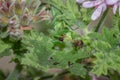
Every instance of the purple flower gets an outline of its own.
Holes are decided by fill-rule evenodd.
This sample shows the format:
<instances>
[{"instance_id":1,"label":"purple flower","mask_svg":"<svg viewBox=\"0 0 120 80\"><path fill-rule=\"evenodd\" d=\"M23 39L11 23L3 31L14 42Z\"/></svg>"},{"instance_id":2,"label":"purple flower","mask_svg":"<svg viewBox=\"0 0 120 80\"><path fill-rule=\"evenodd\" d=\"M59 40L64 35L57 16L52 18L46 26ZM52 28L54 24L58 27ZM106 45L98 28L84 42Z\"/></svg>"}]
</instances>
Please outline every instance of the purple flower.
<instances>
[{"instance_id":1,"label":"purple flower","mask_svg":"<svg viewBox=\"0 0 120 80\"><path fill-rule=\"evenodd\" d=\"M118 1L118 2L114 4L113 8L113 12L115 15L118 7L119 9L119 16L120 14L120 1Z\"/></svg>"},{"instance_id":2,"label":"purple flower","mask_svg":"<svg viewBox=\"0 0 120 80\"><path fill-rule=\"evenodd\" d=\"M108 7L112 5L114 5L113 10L114 13L116 13L117 8L119 5L119 15L120 13L120 1L119 0L91 0L87 1L83 0L75 0L79 3L84 3L81 5L85 8L90 8L95 7L95 11L93 13L91 17L92 20L94 20L98 19L101 15L107 8ZM117 2L119 1L119 3Z\"/></svg>"},{"instance_id":3,"label":"purple flower","mask_svg":"<svg viewBox=\"0 0 120 80\"><path fill-rule=\"evenodd\" d=\"M107 9L107 5L105 1L106 0L98 0L94 1L87 1L83 3L83 7L88 8L95 7L96 8L91 17L92 20L94 20L98 19L103 12Z\"/></svg>"},{"instance_id":4,"label":"purple flower","mask_svg":"<svg viewBox=\"0 0 120 80\"><path fill-rule=\"evenodd\" d=\"M117 2L119 1L117 0L105 0L107 5L112 5L116 3Z\"/></svg>"},{"instance_id":5,"label":"purple flower","mask_svg":"<svg viewBox=\"0 0 120 80\"><path fill-rule=\"evenodd\" d=\"M86 0L76 0L77 3L82 3Z\"/></svg>"}]
</instances>

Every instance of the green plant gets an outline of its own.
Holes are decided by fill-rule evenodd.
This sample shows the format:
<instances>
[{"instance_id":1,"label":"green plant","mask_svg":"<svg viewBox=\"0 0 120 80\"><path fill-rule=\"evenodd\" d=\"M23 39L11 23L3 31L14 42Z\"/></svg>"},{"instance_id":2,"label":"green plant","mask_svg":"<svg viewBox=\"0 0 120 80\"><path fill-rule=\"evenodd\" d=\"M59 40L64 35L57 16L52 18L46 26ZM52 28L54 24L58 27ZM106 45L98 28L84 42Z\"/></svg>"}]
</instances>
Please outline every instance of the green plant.
<instances>
[{"instance_id":1,"label":"green plant","mask_svg":"<svg viewBox=\"0 0 120 80\"><path fill-rule=\"evenodd\" d=\"M16 63L17 65L14 71L10 73L6 80L18 80L16 79L24 80L28 79L35 80L60 80L58 79L74 80L74 78L77 80L91 80L91 77L98 79L102 77L109 78L112 80L119 80L120 74L119 76L120 58L119 56L120 52L120 26L119 21L120 23L119 15L111 16L113 19L112 24L113 24L111 29L109 24L106 26L108 15L112 15L111 10L109 7L97 21L91 21L89 14L94 10L92 9L86 9L81 7L81 4L76 4L76 0L34 0L28 1L30 0L25 0L25 2L20 2L23 0L15 0L14 2L11 0L10 1L4 0L1 5L8 3L11 5L7 8L12 12L4 12L5 14L1 14L0 22L0 38L1 36L0 43L0 58L7 55L14 54L12 61ZM42 30L35 30L39 28ZM23 30L29 30L28 32ZM22 32L19 36L19 32ZM42 22L46 19L47 21ZM18 31L17 33L13 31ZM12 37L11 35L16 35ZM56 70L56 72L53 71Z\"/></svg>"}]
</instances>

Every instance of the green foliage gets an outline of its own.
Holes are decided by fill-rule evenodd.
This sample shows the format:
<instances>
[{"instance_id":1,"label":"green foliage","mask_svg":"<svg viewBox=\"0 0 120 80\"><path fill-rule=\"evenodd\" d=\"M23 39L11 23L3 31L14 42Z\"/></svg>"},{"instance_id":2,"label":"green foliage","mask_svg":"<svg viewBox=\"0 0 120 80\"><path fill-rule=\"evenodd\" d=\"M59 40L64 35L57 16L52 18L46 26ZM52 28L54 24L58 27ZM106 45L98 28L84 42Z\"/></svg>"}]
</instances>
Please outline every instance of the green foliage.
<instances>
[{"instance_id":1,"label":"green foliage","mask_svg":"<svg viewBox=\"0 0 120 80\"><path fill-rule=\"evenodd\" d=\"M55 1L57 0L49 0L51 1L48 0L48 1L51 5L55 5L52 7L56 7L54 8L59 9L57 10L63 14L57 16L57 18L62 19L63 18L64 20L64 17L69 20L69 19L73 19L73 20L78 18L79 16L79 14L77 6L75 1L73 0L65 0L67 1L59 0ZM54 15L57 13L53 13ZM59 3L59 4L58 5L58 3ZM71 7L71 5L72 5L72 6Z\"/></svg>"},{"instance_id":2,"label":"green foliage","mask_svg":"<svg viewBox=\"0 0 120 80\"><path fill-rule=\"evenodd\" d=\"M80 18L85 22L86 22L88 25L91 20L91 15L93 11L93 10L90 9L80 8L81 15Z\"/></svg>"},{"instance_id":3,"label":"green foliage","mask_svg":"<svg viewBox=\"0 0 120 80\"><path fill-rule=\"evenodd\" d=\"M111 70L110 71L112 70L120 72L118 71L120 71L119 66L120 68L120 53L119 55L120 50L115 50L117 51L112 51L108 53L106 53L100 52L95 54L96 59L98 59L93 63L95 63L95 67L94 65L92 72L99 76L102 75L107 75L110 73L107 71Z\"/></svg>"},{"instance_id":4,"label":"green foliage","mask_svg":"<svg viewBox=\"0 0 120 80\"><path fill-rule=\"evenodd\" d=\"M2 18L0 17L1 23L2 21L0 28L0 37L3 39L0 39L0 57L2 57L10 54L10 49L12 50L15 57L11 60L18 64L18 66L15 71L9 75L7 79L15 78L14 76L18 77L19 73L23 70L27 73L23 76L30 76L31 80L34 79L36 80L41 79L41 75L44 79L44 75L42 75L42 70L43 71L47 72L48 71L52 68L53 69L55 68L64 70L68 72L73 75L78 76L82 79L85 80L89 80L90 73L100 76L104 75L113 76L115 72L118 72L118 76L120 73L120 19L118 15L114 16L113 26L115 26L111 29L103 28L100 33L96 32L88 31L86 28L89 24L91 21L90 16L93 11L94 10L90 9L81 8L81 5L76 4L76 0L33 0L26 0L26 4L21 4L20 0L16 1L16 5L11 4L10 11L14 11L12 13L7 16L4 16L7 14L1 14ZM18 39L14 40L10 38L12 37L7 35L12 34L15 38L17 37L21 37ZM96 23L96 27L102 24L104 20L100 20L100 23ZM35 31L30 29L33 25L37 31ZM44 20L51 20L49 21L40 22ZM23 30L30 30L32 30L30 31L26 32ZM49 11L50 10L52 14L52 18ZM5 13L9 12L5 9ZM15 16L11 14L14 12ZM9 23L10 20L13 23ZM24 31L24 36L23 38L23 33ZM45 7L47 8L43 8L43 6ZM54 77L54 75L51 76ZM111 78L114 79L114 77ZM18 34L20 33L21 35ZM83 35L78 35L81 34Z\"/></svg>"},{"instance_id":5,"label":"green foliage","mask_svg":"<svg viewBox=\"0 0 120 80\"><path fill-rule=\"evenodd\" d=\"M115 31L120 31L120 19L118 14L117 14L112 18L114 18L113 23L114 23Z\"/></svg>"},{"instance_id":6,"label":"green foliage","mask_svg":"<svg viewBox=\"0 0 120 80\"><path fill-rule=\"evenodd\" d=\"M85 71L86 69L82 67L84 66L77 65L78 63L76 61L79 59L83 59L89 57L90 55L85 52L84 53L84 49L82 49L75 51L75 49L72 45L71 46L69 42L67 43L66 41L65 46L66 47L61 50L53 49L54 45L53 46L54 42L53 43L52 39L51 39L46 36L45 35L33 32L30 33L32 34L27 36L21 41L26 45L28 45L27 49L30 51L24 55L26 56L23 58L22 59L22 64L31 66L38 69L45 71L47 71L49 68L54 67L52 68L56 67L59 68L66 69L70 70L73 74L77 74L72 70L77 69L77 66L79 66L81 69L80 70L84 69ZM79 75L82 76L82 77L86 75L86 72L82 73ZM73 63L74 64L73 67L70 68L70 65L71 67Z\"/></svg>"},{"instance_id":7,"label":"green foliage","mask_svg":"<svg viewBox=\"0 0 120 80\"><path fill-rule=\"evenodd\" d=\"M53 32L53 33L51 36L51 38L45 35L33 32L30 32L32 33L24 38L26 39L23 39L23 43L28 46L27 49L28 49L28 53L26 53L24 58L22 58L22 64L31 66L38 69L45 71L53 67L64 69L66 69L72 73L72 74L82 76L80 77L85 77L87 74L87 69L90 69L88 68L84 68L84 66L91 66L85 63L81 64L81 61L85 59L89 58L93 56L95 57L95 61L90 61L91 64L92 62L96 65L93 66L92 64L92 67L91 72L99 76L105 74L103 75L107 75L109 70L111 69L111 70L115 71L119 70L119 64L117 66L117 63L119 63L119 55L120 50L119 43L120 36L117 34L120 32L114 32L114 28L113 30L109 30L105 28L104 28L102 32L103 33L92 33L88 34L88 36L81 37L84 43L84 47L80 49L76 49L71 42L72 40L73 42L75 37L72 37L72 34L66 30L67 31L60 31L57 33ZM62 35L60 34L64 34L65 35L65 39L64 37L63 41L59 41L59 39L57 39ZM54 34L57 37L57 38L54 38ZM80 73L82 69L83 71L84 72Z\"/></svg>"},{"instance_id":8,"label":"green foliage","mask_svg":"<svg viewBox=\"0 0 120 80\"><path fill-rule=\"evenodd\" d=\"M54 61L58 63L59 64L55 66L58 66L60 68L66 69L70 67L72 63L73 64L76 64L76 62L78 59L82 59L86 58L90 56L87 52L85 53L83 49L75 51L76 50L72 47L68 47L64 48L64 49L60 51L55 51L57 52L53 55Z\"/></svg>"},{"instance_id":9,"label":"green foliage","mask_svg":"<svg viewBox=\"0 0 120 80\"><path fill-rule=\"evenodd\" d=\"M96 57L95 66L93 66L93 68L92 72L97 75L99 76L103 74L106 75L108 74L108 70L113 69L111 70L119 71L119 65L120 67L119 62L120 58L119 54L120 50L119 43L120 45L119 39L120 41L120 36L116 36L119 34L113 34L116 33L112 30L104 29L102 33L103 34L97 33L93 33L95 34L90 35L93 40L92 44L91 44L94 50L95 50L94 55Z\"/></svg>"},{"instance_id":10,"label":"green foliage","mask_svg":"<svg viewBox=\"0 0 120 80\"><path fill-rule=\"evenodd\" d=\"M70 70L71 74L72 74L83 77L84 79L86 74L87 74L87 70L82 66L84 65L79 64L75 63L77 64L74 64L72 68L70 68Z\"/></svg>"},{"instance_id":11,"label":"green foliage","mask_svg":"<svg viewBox=\"0 0 120 80\"><path fill-rule=\"evenodd\" d=\"M9 44L4 43L1 39L0 42L0 57L6 56L10 55L10 49L11 45Z\"/></svg>"},{"instance_id":12,"label":"green foliage","mask_svg":"<svg viewBox=\"0 0 120 80\"><path fill-rule=\"evenodd\" d=\"M60 24L65 24L66 26L65 27L70 27L74 25L78 25L78 26L83 28L83 25L85 28L85 23L80 19L81 15L80 17L80 11L79 13L78 7L75 0L64 0L66 1L62 0L56 0L58 1L54 0L50 0L46 1L49 2L47 3L51 5L51 9L53 17L53 22L55 25L55 27L58 22L58 26ZM63 25L60 27L64 27Z\"/></svg>"},{"instance_id":13,"label":"green foliage","mask_svg":"<svg viewBox=\"0 0 120 80\"><path fill-rule=\"evenodd\" d=\"M51 42L51 40L47 37L42 34L32 32L31 35L26 36L24 40L23 38L23 43L26 45L28 45L27 49L30 51L24 55L26 56L22 59L22 64L31 66L45 71L49 68L50 63L48 59L49 59L49 58L52 54L52 50L51 49L53 45Z\"/></svg>"}]
</instances>

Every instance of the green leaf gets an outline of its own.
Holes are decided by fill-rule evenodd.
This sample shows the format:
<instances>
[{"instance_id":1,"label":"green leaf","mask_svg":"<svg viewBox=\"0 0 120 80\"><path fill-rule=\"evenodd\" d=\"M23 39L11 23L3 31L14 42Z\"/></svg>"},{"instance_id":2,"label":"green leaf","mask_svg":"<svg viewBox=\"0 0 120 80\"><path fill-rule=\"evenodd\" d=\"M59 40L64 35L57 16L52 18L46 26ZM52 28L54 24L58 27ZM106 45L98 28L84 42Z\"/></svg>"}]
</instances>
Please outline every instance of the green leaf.
<instances>
[{"instance_id":1,"label":"green leaf","mask_svg":"<svg viewBox=\"0 0 120 80\"><path fill-rule=\"evenodd\" d=\"M92 42L91 46L95 49L93 50L101 51L105 53L109 53L110 50L111 52L111 50L116 48L118 46L119 42L119 37L114 37L118 35L114 34L114 31L113 30L109 30L106 28L104 28L102 32L103 33L92 33L88 35L92 41L91 44Z\"/></svg>"},{"instance_id":2,"label":"green leaf","mask_svg":"<svg viewBox=\"0 0 120 80\"><path fill-rule=\"evenodd\" d=\"M74 75L80 76L84 78L85 78L86 74L87 74L87 70L83 67L83 65L77 63L75 64L70 68L69 67L70 72Z\"/></svg>"},{"instance_id":3,"label":"green leaf","mask_svg":"<svg viewBox=\"0 0 120 80\"><path fill-rule=\"evenodd\" d=\"M109 51L110 50L112 46L108 43L103 41L94 41L93 47L96 47L96 50L99 51Z\"/></svg>"},{"instance_id":4,"label":"green leaf","mask_svg":"<svg viewBox=\"0 0 120 80\"><path fill-rule=\"evenodd\" d=\"M48 0L47 2L52 5L52 12L54 19L53 18L54 21L52 22L59 21L63 21L68 24L71 25L75 24L75 22L79 19L80 15L79 11L78 10L78 6L76 5L76 1L72 0L65 0L67 1L59 0L55 1L57 0Z\"/></svg>"},{"instance_id":5,"label":"green leaf","mask_svg":"<svg viewBox=\"0 0 120 80\"><path fill-rule=\"evenodd\" d=\"M26 56L22 59L22 64L31 66L35 68L40 69L45 71L48 70L48 69L51 64L49 60L48 61L49 58L52 54L52 48L53 44L52 44L50 39L46 36L42 34L32 32L31 35L25 37L25 39L23 39L23 43L29 46L26 48L30 51L24 55Z\"/></svg>"},{"instance_id":6,"label":"green leaf","mask_svg":"<svg viewBox=\"0 0 120 80\"><path fill-rule=\"evenodd\" d=\"M0 41L0 57L6 56L10 55L10 50L9 50L11 46L10 45L5 43L1 40Z\"/></svg>"},{"instance_id":7,"label":"green leaf","mask_svg":"<svg viewBox=\"0 0 120 80\"><path fill-rule=\"evenodd\" d=\"M93 73L99 76L103 74L106 75L107 75L108 69L108 65L106 61L107 60L105 55L102 53L98 53L94 55L98 58L97 59L95 62L96 64L94 67L92 71Z\"/></svg>"},{"instance_id":8,"label":"green leaf","mask_svg":"<svg viewBox=\"0 0 120 80\"><path fill-rule=\"evenodd\" d=\"M75 62L79 59L83 59L86 58L90 56L88 53L88 51L87 53L84 49L76 50L75 52L75 50L70 44L69 42L66 47L65 49L64 47L64 49L60 51L56 51L53 56L54 60L54 62L60 63L59 64L55 66L61 68L66 69L70 67L69 63L72 64L76 63L75 64L77 63Z\"/></svg>"},{"instance_id":9,"label":"green leaf","mask_svg":"<svg viewBox=\"0 0 120 80\"><path fill-rule=\"evenodd\" d=\"M108 30L110 29L104 28L103 29L102 33L93 33L88 35L89 37L90 40L91 38L91 46L93 50L94 55L92 55L96 57L96 59L94 63L95 65L93 66L92 73L96 74L98 76L104 75L108 75L108 73L109 75L108 70L118 71L119 73L120 69L119 71L120 64L120 60L119 62L120 58L120 54L119 56L120 51L119 42L120 37L118 36L119 32L114 32L114 29Z\"/></svg>"},{"instance_id":10,"label":"green leaf","mask_svg":"<svg viewBox=\"0 0 120 80\"><path fill-rule=\"evenodd\" d=\"M120 72L120 67L119 69L120 65L120 55L119 57L120 53L119 55L120 50L119 49L117 50L112 51L107 54L103 53L102 52L98 53L95 54L96 58L96 61L94 63L95 65L92 70L92 73L96 74L98 76L103 75L107 75L108 74L108 70L112 70Z\"/></svg>"}]
</instances>

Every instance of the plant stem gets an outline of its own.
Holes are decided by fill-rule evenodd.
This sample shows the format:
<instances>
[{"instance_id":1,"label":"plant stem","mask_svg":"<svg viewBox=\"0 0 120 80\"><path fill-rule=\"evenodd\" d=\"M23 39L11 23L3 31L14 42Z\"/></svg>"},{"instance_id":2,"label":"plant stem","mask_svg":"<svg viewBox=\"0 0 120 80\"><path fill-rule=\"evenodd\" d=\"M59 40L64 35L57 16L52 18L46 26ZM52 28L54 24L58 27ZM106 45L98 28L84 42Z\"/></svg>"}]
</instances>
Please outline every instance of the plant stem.
<instances>
[{"instance_id":1,"label":"plant stem","mask_svg":"<svg viewBox=\"0 0 120 80\"><path fill-rule=\"evenodd\" d=\"M59 77L68 73L70 72L68 71L64 70L66 71L63 71L62 73L55 75L42 76L40 79L43 80L53 78L53 80L55 80Z\"/></svg>"},{"instance_id":2,"label":"plant stem","mask_svg":"<svg viewBox=\"0 0 120 80\"><path fill-rule=\"evenodd\" d=\"M103 14L95 30L95 32L98 32L100 27L101 27L104 21L107 14L109 10L108 8Z\"/></svg>"},{"instance_id":3,"label":"plant stem","mask_svg":"<svg viewBox=\"0 0 120 80\"><path fill-rule=\"evenodd\" d=\"M21 69L19 65L17 65L14 70L10 73L6 80L18 80L18 78L20 75Z\"/></svg>"}]
</instances>

